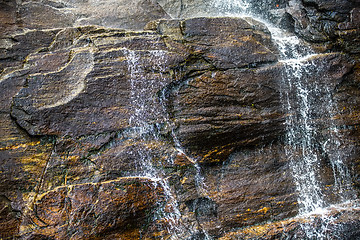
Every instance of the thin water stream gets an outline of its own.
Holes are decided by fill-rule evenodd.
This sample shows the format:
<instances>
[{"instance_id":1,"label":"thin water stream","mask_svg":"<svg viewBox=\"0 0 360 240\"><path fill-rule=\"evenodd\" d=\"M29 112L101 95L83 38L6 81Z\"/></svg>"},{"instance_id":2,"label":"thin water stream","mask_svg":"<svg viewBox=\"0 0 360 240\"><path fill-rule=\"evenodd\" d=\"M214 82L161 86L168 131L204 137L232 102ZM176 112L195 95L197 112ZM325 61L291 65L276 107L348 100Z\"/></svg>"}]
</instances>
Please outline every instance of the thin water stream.
<instances>
[{"instance_id":1,"label":"thin water stream","mask_svg":"<svg viewBox=\"0 0 360 240\"><path fill-rule=\"evenodd\" d=\"M159 132L156 123L151 123L160 116L165 116L164 108L157 108L157 103L155 98L157 90L162 88L166 85L162 79L163 77L161 73L165 71L165 63L164 59L165 55L163 51L159 50L138 51L134 50L124 49L125 54L128 66L128 71L130 75L130 96L131 106L130 110L132 114L129 120L129 125L133 127L129 129L130 134L144 142L149 141L160 141ZM154 190L160 183L165 195L165 202L170 206L159 206L154 215L153 222L161 221L165 221L165 227L168 233L172 233L171 239L182 239L178 236L182 234L184 230L179 223L181 216L176 200L172 193L167 179L162 177L165 175L161 168L153 166L153 152L147 148L145 143L144 147L135 148L130 154L135 156L136 162L136 175L143 177L148 177L153 180ZM149 78L149 69L144 68L146 61L156 63L153 67ZM155 70L158 74L153 74Z\"/></svg>"}]
</instances>

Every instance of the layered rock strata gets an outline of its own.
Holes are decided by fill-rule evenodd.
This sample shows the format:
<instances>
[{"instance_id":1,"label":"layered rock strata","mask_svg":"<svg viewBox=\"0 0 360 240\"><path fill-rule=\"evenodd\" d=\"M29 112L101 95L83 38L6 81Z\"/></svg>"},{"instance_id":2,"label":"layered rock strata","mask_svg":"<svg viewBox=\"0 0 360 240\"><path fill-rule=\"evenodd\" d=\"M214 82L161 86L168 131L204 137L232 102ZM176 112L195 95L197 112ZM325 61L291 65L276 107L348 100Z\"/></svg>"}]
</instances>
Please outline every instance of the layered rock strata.
<instances>
[{"instance_id":1,"label":"layered rock strata","mask_svg":"<svg viewBox=\"0 0 360 240\"><path fill-rule=\"evenodd\" d=\"M2 39L0 89L2 102L0 114L1 210L1 238L46 239L150 239L174 237L181 239L203 239L206 231L213 238L234 239L276 239L280 233L301 237L300 218L291 219L298 213L297 194L284 144L286 112L283 107L281 97L285 90L281 80L286 73L283 63L278 60L279 53L266 26L249 18L193 18L184 20L158 20L148 23L145 31L133 31L95 26L69 27L73 25L50 25L59 28L47 30L35 25L29 30L9 33ZM332 92L338 107L332 119L341 131L344 144L351 146L348 161L355 187L359 186L358 174L360 170L359 149L359 64L353 59L357 52L350 49L352 58L341 53L325 53L307 61L316 65L319 70L310 76L309 81L321 78ZM359 234L349 225L360 223L354 212L334 210L334 215L340 215L339 221L345 225L341 233L351 232L348 239ZM330 165L324 157L322 162L324 189L330 202L334 200L334 181ZM137 168L144 152L151 157L151 163L157 175L153 177L138 176ZM131 121L140 105L146 110L141 112L141 123L152 127L156 137L140 135L138 122ZM16 26L12 15L8 13L6 30ZM44 1L22 3L22 8L40 6ZM15 3L3 2L9 8L13 8ZM275 229L280 224L290 231ZM64 9L64 5L51 7ZM141 103L135 101L141 96Z\"/></svg>"}]
</instances>

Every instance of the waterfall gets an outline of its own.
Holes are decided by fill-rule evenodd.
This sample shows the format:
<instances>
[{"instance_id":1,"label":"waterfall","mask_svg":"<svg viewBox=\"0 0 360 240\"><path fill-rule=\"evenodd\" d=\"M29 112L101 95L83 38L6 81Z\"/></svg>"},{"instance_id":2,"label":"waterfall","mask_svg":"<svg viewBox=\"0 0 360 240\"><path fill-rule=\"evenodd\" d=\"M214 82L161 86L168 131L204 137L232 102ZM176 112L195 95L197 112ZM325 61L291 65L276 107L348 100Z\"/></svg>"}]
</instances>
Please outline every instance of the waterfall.
<instances>
[{"instance_id":1,"label":"waterfall","mask_svg":"<svg viewBox=\"0 0 360 240\"><path fill-rule=\"evenodd\" d=\"M315 124L316 119L314 115L314 100L316 93L319 93L317 84L311 85L308 80L311 68L311 64L306 61L314 55L313 52L303 44L294 36L289 37L282 31L273 27L269 28L273 38L279 47L281 55L281 61L285 67L285 71L280 85L287 90L282 91L282 99L285 110L288 116L286 120L287 130L286 138L285 142L286 146L286 154L291 160L291 166L296 186L299 193L298 201L301 205L299 210L301 214L312 212L320 208L326 207L322 190L321 183L317 177L319 174L319 165L320 153L317 147L316 136L317 130Z\"/></svg>"},{"instance_id":2,"label":"waterfall","mask_svg":"<svg viewBox=\"0 0 360 240\"><path fill-rule=\"evenodd\" d=\"M282 83L287 90L283 95L283 99L284 107L288 115L287 121L286 148L286 152L291 161L291 166L298 193L298 201L300 205L299 214L304 215L315 214L320 214L321 224L319 228L315 229L311 223L303 223L301 226L309 239L329 239L326 233L328 224L335 222L336 218L327 216L325 208L333 204L339 203L355 199L355 194L352 188L350 172L345 164L347 149L342 147L340 132L333 121L334 116L333 112L336 111L336 106L332 98L332 95L327 83L321 82L321 77L315 82L313 78L321 75L322 66L316 65L313 59L317 56L310 53L308 56L281 60L285 65L285 75L282 80ZM322 168L320 163L326 159L330 163L332 168L334 181L333 192L336 192L337 202L330 201L328 194L324 191L325 187L321 178L321 174ZM274 34L277 44L282 43L282 41L276 40L276 35Z\"/></svg>"},{"instance_id":3,"label":"waterfall","mask_svg":"<svg viewBox=\"0 0 360 240\"><path fill-rule=\"evenodd\" d=\"M260 16L260 20L268 27L273 40L277 45L280 52L280 61L284 66L285 70L280 83L283 107L287 117L286 121L285 152L289 160L298 194L299 214L306 215L314 213L322 214L322 225L319 230L306 223L301 225L308 239L327 239L326 233L326 225L335 220L326 217L325 208L332 204L336 204L354 199L356 194L352 188L351 177L345 162L347 155L347 150L341 141L341 134L334 121L334 113L337 109L329 86L321 78L321 72L326 63L315 65L316 54L303 42L294 35L275 27L263 20ZM251 3L241 0L214 0L212 6L218 9L219 15L242 17L247 14L256 19L259 17L251 12ZM325 157L332 167L334 181L333 188L337 194L336 201L331 201L324 191L325 187L321 178L321 163Z\"/></svg>"},{"instance_id":4,"label":"waterfall","mask_svg":"<svg viewBox=\"0 0 360 240\"><path fill-rule=\"evenodd\" d=\"M328 84L321 79L322 69L327 63L315 63L316 54L295 36L287 36L287 34L279 29L269 26L269 30L281 53L280 60L285 66L285 72L281 84L287 90L283 92L282 100L285 110L288 116L286 122L287 127L286 142L287 146L286 151L287 155L291 160L291 165L293 172L294 178L299 194L300 214L304 214L317 211L330 205L323 191L324 187L319 176L321 171L320 165L321 159L327 158L331 165L333 171L334 183L334 188L338 193L338 197L341 202L351 200L355 197L354 192L351 186L351 177L348 169L344 162L346 159L346 149L342 149L341 135L334 121L334 113L337 109Z\"/></svg>"}]
</instances>

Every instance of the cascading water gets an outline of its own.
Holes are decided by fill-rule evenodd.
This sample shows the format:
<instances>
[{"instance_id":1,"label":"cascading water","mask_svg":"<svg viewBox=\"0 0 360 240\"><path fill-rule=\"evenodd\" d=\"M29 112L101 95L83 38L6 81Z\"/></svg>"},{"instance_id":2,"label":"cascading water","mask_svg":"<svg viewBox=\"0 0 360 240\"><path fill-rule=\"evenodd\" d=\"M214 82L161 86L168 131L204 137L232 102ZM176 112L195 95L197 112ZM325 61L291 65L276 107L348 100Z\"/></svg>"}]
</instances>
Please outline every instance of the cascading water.
<instances>
[{"instance_id":1,"label":"cascading water","mask_svg":"<svg viewBox=\"0 0 360 240\"><path fill-rule=\"evenodd\" d=\"M296 186L298 193L299 211L300 215L325 212L324 208L332 204L347 201L353 199L355 195L351 185L351 176L344 162L346 158L346 150L341 142L341 135L333 120L336 109L329 87L321 81L321 65L315 65L313 58L317 58L315 53L295 36L288 33L265 22L280 52L280 62L284 64L285 70L280 84L282 88L282 99L284 110L288 116L286 120L287 132L285 142L286 147L285 151L290 160ZM218 15L237 16L252 15L251 4L245 1L227 0L223 1L214 0L212 4L218 11ZM324 187L321 178L321 162L325 157L330 163L332 168L334 181L334 190L337 194L337 202L330 202L324 191ZM319 229L315 229L306 223L301 225L308 239L327 239L326 232L326 225L334 220L323 214L322 220L323 224Z\"/></svg>"},{"instance_id":2,"label":"cascading water","mask_svg":"<svg viewBox=\"0 0 360 240\"><path fill-rule=\"evenodd\" d=\"M326 208L335 203L339 203L355 199L354 191L352 188L350 173L345 164L347 149L342 146L340 133L333 121L333 113L336 107L329 89L325 82L321 82L321 77L314 81L314 77L320 76L323 67L320 63L315 64L312 55L303 58L289 59L283 61L286 67L285 76L283 82L284 86L288 88L283 97L285 109L289 115L286 122L288 129L286 139L287 147L286 151L291 160L291 165L297 189L299 193L298 200L300 204L299 213L305 215L316 213L321 215L322 225L315 230L311 224L305 223L301 225L309 239L329 239L326 233L328 224L333 223L336 219L326 215ZM329 201L329 194L324 191L325 187L321 178L321 162L326 159L331 165L334 179L333 190L336 196L336 200Z\"/></svg>"},{"instance_id":3,"label":"cascading water","mask_svg":"<svg viewBox=\"0 0 360 240\"><path fill-rule=\"evenodd\" d=\"M158 128L156 123L149 123L160 117L165 115L164 108L155 108L156 104L155 98L157 89L161 89L165 84L161 81L163 77L161 73L165 71L164 60L164 53L160 50L138 51L134 50L124 49L124 51L127 61L130 78L130 91L131 110L132 114L129 120L129 125L134 127L129 130L128 134L144 142L149 141L159 140ZM179 227L179 222L181 215L178 209L177 203L171 192L167 179L162 178L164 174L160 168L156 168L153 164L153 154L150 149L147 149L145 143L145 147L138 148L129 153L136 159L136 171L138 176L151 178L155 187L160 184L166 197L166 201L170 206L171 209L166 210L164 205L158 208L154 216L153 223L164 219L166 223L167 232L172 233L172 239L178 239L178 233L181 234L185 231ZM157 62L152 68L151 73L158 72L155 78L147 78L147 70L144 68L144 61Z\"/></svg>"},{"instance_id":4,"label":"cascading water","mask_svg":"<svg viewBox=\"0 0 360 240\"><path fill-rule=\"evenodd\" d=\"M278 29L269 26L274 41L278 44L281 54L281 62L285 64L285 73L281 83L287 89L283 93L283 103L288 116L286 123L287 125L287 134L286 139L287 147L286 151L291 160L291 164L295 181L299 194L300 214L307 214L313 212L320 211L331 204L323 190L325 187L320 180L321 168L320 163L326 158L330 163L332 168L334 181L334 190L337 194L338 202L342 202L354 199L356 194L352 188L351 177L348 169L345 163L347 150L342 146L340 133L334 122L334 112L336 112L336 107L329 87L326 82L321 80L322 69L327 63L315 63L316 54L298 39L294 36L288 37ZM306 231L309 238L315 237L319 239L327 238L317 232L311 231L309 227Z\"/></svg>"},{"instance_id":5,"label":"cascading water","mask_svg":"<svg viewBox=\"0 0 360 240\"><path fill-rule=\"evenodd\" d=\"M301 214L315 211L317 209L325 207L325 203L320 182L317 177L319 174L319 165L320 153L317 147L316 136L316 131L314 111L314 101L319 91L315 82L315 86L310 86L307 75L311 69L311 64L306 61L313 56L312 51L303 44L294 36L289 37L283 32L278 29L269 27L273 38L279 47L281 55L281 62L284 63L285 71L281 84L286 90L282 90L283 94L282 98L285 110L288 115L286 122L287 127L286 144L286 154L291 158L291 165L296 186L299 193L299 202L301 206L299 210Z\"/></svg>"},{"instance_id":6,"label":"cascading water","mask_svg":"<svg viewBox=\"0 0 360 240\"><path fill-rule=\"evenodd\" d=\"M296 185L299 193L300 213L306 213L314 211L325 206L321 184L317 178L320 169L319 162L320 154L316 146L315 134L314 124L311 117L311 112L310 103L311 99L310 91L307 86L303 71L306 71L306 65L302 64L301 61L286 61L286 73L289 77L284 79L288 85L290 91L294 91L294 97L290 96L287 92L285 97L287 112L289 115L286 122L288 129L286 140L288 147L286 148L287 156L291 157L291 165L293 172Z\"/></svg>"}]
</instances>

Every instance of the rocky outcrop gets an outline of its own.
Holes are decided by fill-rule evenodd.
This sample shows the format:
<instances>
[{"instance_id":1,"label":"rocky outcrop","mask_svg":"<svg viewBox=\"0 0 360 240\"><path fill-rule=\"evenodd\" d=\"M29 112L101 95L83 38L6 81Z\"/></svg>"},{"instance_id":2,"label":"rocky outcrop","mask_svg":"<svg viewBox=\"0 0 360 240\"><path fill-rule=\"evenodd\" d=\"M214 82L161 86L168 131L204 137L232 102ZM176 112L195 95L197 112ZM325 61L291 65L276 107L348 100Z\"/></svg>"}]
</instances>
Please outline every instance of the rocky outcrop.
<instances>
[{"instance_id":1,"label":"rocky outcrop","mask_svg":"<svg viewBox=\"0 0 360 240\"><path fill-rule=\"evenodd\" d=\"M286 235L303 239L304 233L299 223L309 219L295 218L299 210L298 196L285 146L286 116L282 98L285 92L292 94L291 89L284 85L282 80L287 71L268 30L264 25L250 18L208 17L150 21L141 32L107 27L140 28L149 20L168 17L156 2L138 2L127 9L114 8L104 18L107 5L122 6L123 2L108 2L100 7L91 2L19 1L2 3L10 12L1 16L5 23L1 30L7 33L1 40L0 111L0 215L0 238L45 239L153 239L157 238L204 239L206 234L216 239L276 239ZM310 109L323 137L333 130L321 121L332 121L339 130L343 145L347 150L347 161L356 190L360 186L359 133L359 66L353 46L345 38L343 47L325 46L322 51L342 50L350 55L337 52L321 54L304 60L314 70L306 76L313 92L320 91L312 82L321 79L320 85L330 91L336 105L330 115L321 115L322 110ZM358 209L344 208L331 211L333 228L348 239L358 235ZM324 154L320 162L322 190L331 203L337 201L335 181L328 158ZM306 32L300 32L295 13L291 15L290 6L282 1L271 8L294 19L293 30L305 36ZM319 3L303 2L303 7L330 8ZM52 15L54 23L43 21L44 8ZM148 11L140 22L132 22L131 18ZM172 2L158 2L169 13ZM186 14L196 13L198 6L195 2ZM321 226L322 219L315 217L314 226ZM345 15L354 10L351 4L344 11ZM352 17L354 25L343 23L351 29L355 26L356 18ZM19 30L18 20L28 29ZM320 40L335 43L336 38ZM92 24L105 26L82 26ZM16 8L18 15L11 13ZM323 101L321 97L312 101ZM343 229L337 227L340 222Z\"/></svg>"}]
</instances>

